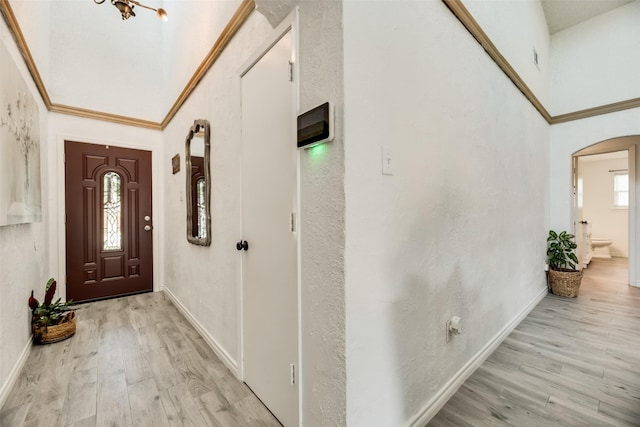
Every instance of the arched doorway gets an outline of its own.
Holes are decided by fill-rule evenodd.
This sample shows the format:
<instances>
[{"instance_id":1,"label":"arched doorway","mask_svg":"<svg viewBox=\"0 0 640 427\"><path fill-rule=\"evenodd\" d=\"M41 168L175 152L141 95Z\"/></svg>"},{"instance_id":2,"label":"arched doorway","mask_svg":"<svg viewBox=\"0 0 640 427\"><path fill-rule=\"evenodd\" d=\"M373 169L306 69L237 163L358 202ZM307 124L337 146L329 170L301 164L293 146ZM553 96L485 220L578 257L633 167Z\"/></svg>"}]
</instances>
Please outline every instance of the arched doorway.
<instances>
[{"instance_id":1,"label":"arched doorway","mask_svg":"<svg viewBox=\"0 0 640 427\"><path fill-rule=\"evenodd\" d=\"M636 182L637 146L640 142L640 136L629 136L605 140L576 151L572 156L572 218L578 246L578 255L584 268L595 258L600 265L610 263L611 268L628 267L629 285L640 286L636 278L637 265L636 256L638 250L634 232L640 225L636 216L636 200L639 200L636 193Z\"/></svg>"}]
</instances>

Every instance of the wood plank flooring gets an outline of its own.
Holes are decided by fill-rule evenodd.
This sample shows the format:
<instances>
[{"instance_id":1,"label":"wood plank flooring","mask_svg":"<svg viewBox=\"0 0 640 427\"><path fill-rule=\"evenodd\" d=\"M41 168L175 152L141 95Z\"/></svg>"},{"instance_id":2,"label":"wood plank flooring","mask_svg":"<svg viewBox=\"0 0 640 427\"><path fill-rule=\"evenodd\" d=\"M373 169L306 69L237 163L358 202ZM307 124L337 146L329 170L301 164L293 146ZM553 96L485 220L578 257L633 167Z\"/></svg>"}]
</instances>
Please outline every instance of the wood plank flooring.
<instances>
[{"instance_id":1,"label":"wood plank flooring","mask_svg":"<svg viewBox=\"0 0 640 427\"><path fill-rule=\"evenodd\" d=\"M627 259L615 258L611 260L594 259L585 271L579 295L575 300L548 294L541 302L466 382L431 421L428 427L455 426L556 426L561 427L640 426L640 289L627 286Z\"/></svg>"},{"instance_id":2,"label":"wood plank flooring","mask_svg":"<svg viewBox=\"0 0 640 427\"><path fill-rule=\"evenodd\" d=\"M0 414L0 427L44 427L63 426L86 427L101 426L132 427L147 426L159 427L188 426L281 426L246 385L235 378L162 292L79 305L76 336L60 343L34 347L25 366Z\"/></svg>"}]
</instances>

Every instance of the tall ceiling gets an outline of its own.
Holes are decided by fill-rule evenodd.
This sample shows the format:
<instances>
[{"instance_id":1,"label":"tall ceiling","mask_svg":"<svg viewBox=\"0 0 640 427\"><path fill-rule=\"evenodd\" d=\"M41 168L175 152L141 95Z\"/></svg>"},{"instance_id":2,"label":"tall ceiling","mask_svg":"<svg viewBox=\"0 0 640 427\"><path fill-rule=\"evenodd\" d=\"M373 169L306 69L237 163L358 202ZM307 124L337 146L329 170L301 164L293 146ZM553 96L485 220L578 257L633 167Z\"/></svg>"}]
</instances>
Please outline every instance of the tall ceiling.
<instances>
[{"instance_id":1,"label":"tall ceiling","mask_svg":"<svg viewBox=\"0 0 640 427\"><path fill-rule=\"evenodd\" d=\"M52 103L153 122L160 123L171 108L236 11L241 6L242 0L147 0L142 3L155 8L162 7L169 13L169 22L163 22L156 17L154 12L139 7L135 8L136 16L122 21L119 11L107 0L98 5L92 0L58 0L54 1L8 0L15 14ZM541 1L550 33L557 32L626 4L634 0L526 0ZM274 0L274 6L282 0Z\"/></svg>"},{"instance_id":2,"label":"tall ceiling","mask_svg":"<svg viewBox=\"0 0 640 427\"><path fill-rule=\"evenodd\" d=\"M614 9L634 1L635 0L541 0L550 35L610 11Z\"/></svg>"},{"instance_id":3,"label":"tall ceiling","mask_svg":"<svg viewBox=\"0 0 640 427\"><path fill-rule=\"evenodd\" d=\"M154 8L163 7L168 12L169 20L163 23L152 11L136 6L134 10L136 16L123 21L117 8L108 0L98 5L92 0L59 0L53 1L9 0L41 78L52 103L159 123L163 120L242 2L238 0L147 0L140 2Z\"/></svg>"}]
</instances>

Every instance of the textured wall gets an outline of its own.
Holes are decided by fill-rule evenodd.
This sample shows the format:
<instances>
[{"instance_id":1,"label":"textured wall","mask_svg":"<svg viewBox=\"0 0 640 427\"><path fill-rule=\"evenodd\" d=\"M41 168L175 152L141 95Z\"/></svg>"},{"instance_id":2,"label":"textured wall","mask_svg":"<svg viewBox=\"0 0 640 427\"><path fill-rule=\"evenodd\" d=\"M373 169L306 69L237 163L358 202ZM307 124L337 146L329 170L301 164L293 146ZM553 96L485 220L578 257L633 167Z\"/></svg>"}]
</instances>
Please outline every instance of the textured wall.
<instances>
[{"instance_id":1,"label":"textured wall","mask_svg":"<svg viewBox=\"0 0 640 427\"><path fill-rule=\"evenodd\" d=\"M640 72L640 60L636 54L640 48L640 2L636 1L629 4L555 34L551 38L552 73L550 85L551 103L545 107L554 115L562 114L624 100L640 97L640 86L637 81L637 77Z\"/></svg>"},{"instance_id":2,"label":"textured wall","mask_svg":"<svg viewBox=\"0 0 640 427\"><path fill-rule=\"evenodd\" d=\"M239 364L239 315L240 257L234 246L241 236L240 186L241 156L241 84L239 72L246 59L257 50L272 30L265 17L255 12L236 35L164 132L164 156L162 173L164 177L165 209L167 231L165 238L165 275L164 284L179 300L234 362ZM211 196L212 238L211 246L203 247L190 244L186 239L185 156L184 140L190 127L195 119L208 119L211 125L211 166L212 188ZM177 152L181 158L181 171L173 176L170 166L170 160Z\"/></svg>"},{"instance_id":3,"label":"textured wall","mask_svg":"<svg viewBox=\"0 0 640 427\"><path fill-rule=\"evenodd\" d=\"M169 12L169 21L162 23L162 49L161 53L162 77L162 104L164 108L163 115L171 107L200 64L211 49L220 34L240 4L241 0L225 0L223 1L181 1L175 4L169 1L164 1L164 8Z\"/></svg>"},{"instance_id":4,"label":"textured wall","mask_svg":"<svg viewBox=\"0 0 640 427\"><path fill-rule=\"evenodd\" d=\"M32 288L36 291L35 295L41 300L44 294L44 285L49 276L48 265L47 226L46 222L33 223L0 227L0 400L6 391L7 382L23 351L31 340L30 323L30 312L26 302ZM47 131L47 113L30 76L4 21L0 19L0 43L4 44L27 84L28 89L38 104L40 119L40 150L42 189L43 220L46 216L50 205L47 200L48 190L46 176L48 156Z\"/></svg>"},{"instance_id":5,"label":"textured wall","mask_svg":"<svg viewBox=\"0 0 640 427\"><path fill-rule=\"evenodd\" d=\"M301 1L300 6L300 111L305 111L329 100L335 105L335 138L333 142L300 152L301 258L301 285L303 397L303 421L307 426L340 426L346 423L346 385L345 345L344 220L345 198L344 191L345 149L343 113L344 109L344 87L342 15L342 3L331 1Z\"/></svg>"},{"instance_id":6,"label":"textured wall","mask_svg":"<svg viewBox=\"0 0 640 427\"><path fill-rule=\"evenodd\" d=\"M392 2L344 2L345 144L346 241L347 421L348 426L404 426L464 365L545 289L544 266L548 216L548 152L549 126L441 2L396 1ZM455 314L462 317L464 333L445 344L445 321ZM381 175L381 146L390 147L394 165L394 176Z\"/></svg>"},{"instance_id":7,"label":"textured wall","mask_svg":"<svg viewBox=\"0 0 640 427\"><path fill-rule=\"evenodd\" d=\"M547 109L550 100L549 91L549 85L551 65L550 40L543 9L539 1L491 1L463 0L464 4L503 56L520 76L535 95ZM538 55L539 65L534 65L533 54L534 48Z\"/></svg>"},{"instance_id":8,"label":"textured wall","mask_svg":"<svg viewBox=\"0 0 640 427\"><path fill-rule=\"evenodd\" d=\"M176 152L184 153L183 142L186 131L195 117L210 119L212 125L213 241L210 249L188 245L184 236L185 209L184 202L184 172L173 176L166 170L166 226L177 231L166 236L166 285L204 327L230 357L238 363L238 292L240 268L239 259L232 245L240 237L240 185L238 172L240 168L240 81L237 73L246 58L256 51L272 30L264 16L254 13L164 133L167 160ZM343 159L342 138L338 137L322 154L305 151L301 153L300 176L302 279L301 309L302 321L303 417L307 425L344 425L345 404L343 251ZM337 135L341 134L342 91L341 8L339 2L301 2L300 7L300 99L302 111L330 99L336 104L338 121ZM282 6L271 4L261 11L269 15L270 6ZM286 15L281 11L274 24Z\"/></svg>"}]
</instances>

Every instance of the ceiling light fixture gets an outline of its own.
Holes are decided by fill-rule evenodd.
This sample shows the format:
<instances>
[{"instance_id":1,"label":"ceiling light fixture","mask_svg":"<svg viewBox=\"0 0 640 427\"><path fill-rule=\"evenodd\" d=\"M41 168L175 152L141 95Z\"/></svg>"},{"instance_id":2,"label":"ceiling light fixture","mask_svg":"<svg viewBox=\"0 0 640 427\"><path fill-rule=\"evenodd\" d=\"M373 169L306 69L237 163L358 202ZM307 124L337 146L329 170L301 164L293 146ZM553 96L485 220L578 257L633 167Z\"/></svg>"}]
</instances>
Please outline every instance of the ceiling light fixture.
<instances>
[{"instance_id":1,"label":"ceiling light fixture","mask_svg":"<svg viewBox=\"0 0 640 427\"><path fill-rule=\"evenodd\" d=\"M151 10L156 12L157 16L164 21L168 21L168 16L166 11L162 8L156 9L142 4L135 0L111 0L111 4L113 4L120 12L123 20L125 20L132 16L136 16L133 10L135 6L139 6L143 8ZM97 1L99 0L93 0L97 4L102 4L105 0Z\"/></svg>"}]
</instances>

